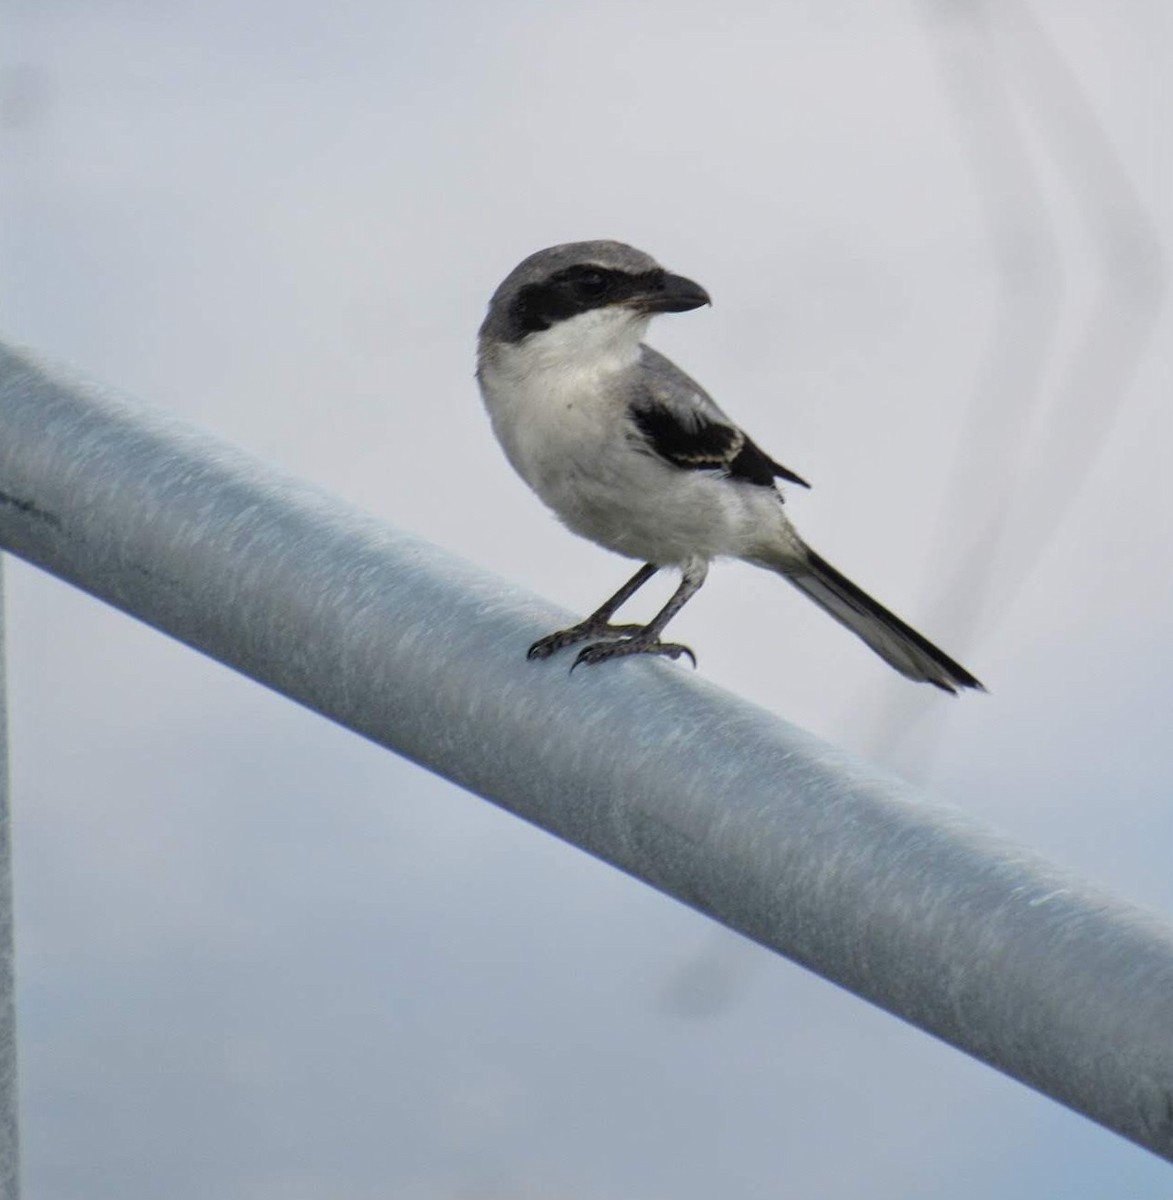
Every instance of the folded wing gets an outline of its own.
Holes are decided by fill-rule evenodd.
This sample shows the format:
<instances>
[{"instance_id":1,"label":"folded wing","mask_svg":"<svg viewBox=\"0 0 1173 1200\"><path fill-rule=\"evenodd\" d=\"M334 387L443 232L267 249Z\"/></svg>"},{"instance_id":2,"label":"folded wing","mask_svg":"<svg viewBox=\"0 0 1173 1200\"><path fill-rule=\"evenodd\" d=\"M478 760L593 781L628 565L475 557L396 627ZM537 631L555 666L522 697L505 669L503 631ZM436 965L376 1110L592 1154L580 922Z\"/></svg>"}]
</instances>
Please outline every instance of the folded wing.
<instances>
[{"instance_id":1,"label":"folded wing","mask_svg":"<svg viewBox=\"0 0 1173 1200\"><path fill-rule=\"evenodd\" d=\"M630 416L652 452L676 466L688 470L715 470L756 485L773 487L777 477L809 488L805 480L768 456L728 418L705 391L663 355L644 346L638 383L630 400Z\"/></svg>"}]
</instances>

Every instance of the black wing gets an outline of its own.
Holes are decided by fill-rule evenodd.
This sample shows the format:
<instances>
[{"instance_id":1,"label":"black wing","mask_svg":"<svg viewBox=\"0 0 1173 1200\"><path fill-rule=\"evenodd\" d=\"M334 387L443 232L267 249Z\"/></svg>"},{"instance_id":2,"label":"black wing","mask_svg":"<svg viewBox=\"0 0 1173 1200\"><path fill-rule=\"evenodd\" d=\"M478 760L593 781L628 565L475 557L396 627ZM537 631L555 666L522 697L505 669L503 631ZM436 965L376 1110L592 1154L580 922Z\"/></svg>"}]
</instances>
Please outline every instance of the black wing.
<instances>
[{"instance_id":1,"label":"black wing","mask_svg":"<svg viewBox=\"0 0 1173 1200\"><path fill-rule=\"evenodd\" d=\"M730 421L706 393L668 359L645 346L642 359L641 385L631 401L630 415L652 450L663 459L683 469L719 470L728 475L761 486L773 486L777 477L809 488L805 480L771 458Z\"/></svg>"}]
</instances>

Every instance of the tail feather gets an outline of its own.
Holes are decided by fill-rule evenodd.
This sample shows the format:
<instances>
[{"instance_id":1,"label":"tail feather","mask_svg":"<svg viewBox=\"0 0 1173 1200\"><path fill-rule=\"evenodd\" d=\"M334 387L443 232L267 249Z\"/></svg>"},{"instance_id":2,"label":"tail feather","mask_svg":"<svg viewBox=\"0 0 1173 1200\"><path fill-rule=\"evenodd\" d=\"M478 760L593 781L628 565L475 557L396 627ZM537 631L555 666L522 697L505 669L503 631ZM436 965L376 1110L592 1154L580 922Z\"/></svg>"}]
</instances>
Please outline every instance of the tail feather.
<instances>
[{"instance_id":1,"label":"tail feather","mask_svg":"<svg viewBox=\"0 0 1173 1200\"><path fill-rule=\"evenodd\" d=\"M791 558L770 564L791 583L857 636L895 669L912 680L927 682L952 694L963 688L986 690L973 675L920 634L873 599L807 546L803 558Z\"/></svg>"}]
</instances>

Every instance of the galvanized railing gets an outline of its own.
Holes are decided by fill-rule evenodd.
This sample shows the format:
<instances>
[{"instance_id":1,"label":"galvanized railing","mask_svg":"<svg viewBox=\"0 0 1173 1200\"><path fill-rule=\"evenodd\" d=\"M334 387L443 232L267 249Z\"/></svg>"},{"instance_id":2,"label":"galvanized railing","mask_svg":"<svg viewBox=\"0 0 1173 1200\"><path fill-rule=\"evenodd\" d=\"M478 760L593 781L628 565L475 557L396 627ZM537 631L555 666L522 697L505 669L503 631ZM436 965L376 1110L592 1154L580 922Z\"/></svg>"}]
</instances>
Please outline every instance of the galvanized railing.
<instances>
[{"instance_id":1,"label":"galvanized railing","mask_svg":"<svg viewBox=\"0 0 1173 1200\"><path fill-rule=\"evenodd\" d=\"M1173 1161L1173 930L1153 917L1100 894L954 813L913 801L902 786L779 719L667 663L635 661L568 676L565 662L526 663L521 648L567 615L409 535L396 531L181 424L65 378L24 355L0 350L0 546L603 859Z\"/></svg>"}]
</instances>

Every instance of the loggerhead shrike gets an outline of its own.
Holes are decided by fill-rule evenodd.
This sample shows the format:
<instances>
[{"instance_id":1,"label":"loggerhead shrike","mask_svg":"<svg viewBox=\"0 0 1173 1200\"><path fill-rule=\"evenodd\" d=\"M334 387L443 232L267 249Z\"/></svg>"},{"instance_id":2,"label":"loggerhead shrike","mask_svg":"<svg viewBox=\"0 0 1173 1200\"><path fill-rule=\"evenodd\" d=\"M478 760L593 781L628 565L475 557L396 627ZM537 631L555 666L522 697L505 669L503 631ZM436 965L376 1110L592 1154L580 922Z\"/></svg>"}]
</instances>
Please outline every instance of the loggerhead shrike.
<instances>
[{"instance_id":1,"label":"loggerhead shrike","mask_svg":"<svg viewBox=\"0 0 1173 1200\"><path fill-rule=\"evenodd\" d=\"M570 530L618 554L645 562L629 582L582 623L540 639L528 650L529 659L544 659L563 647L586 641L573 666L635 654L695 657L685 645L660 640L666 624L701 587L712 559L729 556L775 571L826 610L903 675L950 692L983 686L974 676L852 583L803 542L785 513L776 478L807 487L806 481L765 454L692 379L642 340L653 315L692 310L711 302L705 289L688 279L665 271L652 257L626 244L605 240L560 245L537 252L520 263L496 289L479 333L477 378L496 435L515 470ZM646 626L609 624L616 611L662 567L679 567L683 580L665 607Z\"/></svg>"}]
</instances>

